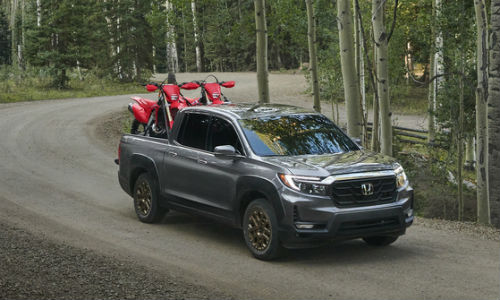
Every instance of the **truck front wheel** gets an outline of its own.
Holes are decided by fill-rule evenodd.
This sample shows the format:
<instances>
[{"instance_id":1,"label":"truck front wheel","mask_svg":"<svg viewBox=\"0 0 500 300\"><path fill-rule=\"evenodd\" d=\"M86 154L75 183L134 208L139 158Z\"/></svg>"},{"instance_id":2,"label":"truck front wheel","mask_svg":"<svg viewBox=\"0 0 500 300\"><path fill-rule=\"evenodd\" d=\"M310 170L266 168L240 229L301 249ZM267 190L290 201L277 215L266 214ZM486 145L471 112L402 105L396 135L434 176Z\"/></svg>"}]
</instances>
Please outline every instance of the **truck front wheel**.
<instances>
[{"instance_id":1,"label":"truck front wheel","mask_svg":"<svg viewBox=\"0 0 500 300\"><path fill-rule=\"evenodd\" d=\"M251 202L246 209L243 221L243 232L245 241L247 246L253 255L255 257L262 260L270 260L278 257L283 250L278 234L278 221L273 207L264 199L258 199Z\"/></svg>"},{"instance_id":2,"label":"truck front wheel","mask_svg":"<svg viewBox=\"0 0 500 300\"><path fill-rule=\"evenodd\" d=\"M134 206L136 214L138 218L141 222L148 223L153 223L157 222L161 220L165 213L165 209L160 207L158 201L158 187L156 182L149 173L142 173L138 178L135 183L134 188Z\"/></svg>"}]
</instances>

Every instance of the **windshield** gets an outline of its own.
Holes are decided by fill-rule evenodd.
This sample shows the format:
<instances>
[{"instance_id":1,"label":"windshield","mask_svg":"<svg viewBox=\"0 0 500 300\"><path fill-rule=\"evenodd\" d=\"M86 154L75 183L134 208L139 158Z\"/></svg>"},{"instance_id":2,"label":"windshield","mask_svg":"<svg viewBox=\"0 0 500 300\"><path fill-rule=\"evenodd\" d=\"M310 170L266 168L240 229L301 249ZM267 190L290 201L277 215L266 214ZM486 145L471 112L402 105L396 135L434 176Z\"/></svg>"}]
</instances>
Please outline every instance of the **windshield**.
<instances>
[{"instance_id":1,"label":"windshield","mask_svg":"<svg viewBox=\"0 0 500 300\"><path fill-rule=\"evenodd\" d=\"M360 148L352 141L331 121L323 115L313 114L301 114L299 115L273 116L238 120L251 147L255 153L260 156L280 156L303 155L347 152L357 150Z\"/></svg>"}]
</instances>

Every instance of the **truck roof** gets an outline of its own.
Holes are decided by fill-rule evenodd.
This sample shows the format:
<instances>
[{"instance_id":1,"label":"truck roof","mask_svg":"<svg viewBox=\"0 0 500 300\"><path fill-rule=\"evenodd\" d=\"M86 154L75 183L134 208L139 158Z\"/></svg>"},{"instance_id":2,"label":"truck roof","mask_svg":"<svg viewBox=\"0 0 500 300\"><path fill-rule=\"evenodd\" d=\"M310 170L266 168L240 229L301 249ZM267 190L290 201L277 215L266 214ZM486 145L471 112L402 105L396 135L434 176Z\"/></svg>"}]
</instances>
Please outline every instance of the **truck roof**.
<instances>
[{"instance_id":1,"label":"truck roof","mask_svg":"<svg viewBox=\"0 0 500 300\"><path fill-rule=\"evenodd\" d=\"M249 119L270 116L301 114L314 114L317 112L304 108L295 106L280 104L270 104L248 103L239 103L237 104L225 104L219 105L199 106L189 107L184 109L185 111L190 110L217 112L230 116L237 119Z\"/></svg>"}]
</instances>

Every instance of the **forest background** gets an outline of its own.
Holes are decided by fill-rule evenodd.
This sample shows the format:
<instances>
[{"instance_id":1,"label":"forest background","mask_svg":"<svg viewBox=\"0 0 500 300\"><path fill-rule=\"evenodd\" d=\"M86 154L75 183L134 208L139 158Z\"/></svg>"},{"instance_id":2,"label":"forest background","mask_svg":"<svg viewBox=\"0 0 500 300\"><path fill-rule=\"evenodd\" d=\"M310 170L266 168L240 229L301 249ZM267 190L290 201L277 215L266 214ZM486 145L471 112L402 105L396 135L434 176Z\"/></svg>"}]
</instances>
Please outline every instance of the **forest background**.
<instances>
[{"instance_id":1,"label":"forest background","mask_svg":"<svg viewBox=\"0 0 500 300\"><path fill-rule=\"evenodd\" d=\"M0 103L57 98L80 97L143 92L139 84L148 81L154 73L179 72L237 72L248 71L304 74L311 86L305 93L311 93L316 101L331 102L333 106L346 105L348 117L346 132L360 140L365 148L395 156L402 162L415 188L417 214L424 216L500 225L498 190L497 177L490 179L495 172L487 172L497 147L489 146L495 135L486 134L499 126L493 105L488 108L488 81L498 77L498 68L489 57L499 46L494 32L499 28L494 22L500 13L498 1L472 0L371 0L267 0L144 0L0 0ZM392 128L391 110L409 114L426 115L429 122L425 130L415 131ZM264 64L266 70L259 70L259 57L265 57ZM368 114L373 114L373 124L368 124ZM259 43L259 33L267 35ZM264 19L259 30L259 17Z\"/></svg>"}]
</instances>

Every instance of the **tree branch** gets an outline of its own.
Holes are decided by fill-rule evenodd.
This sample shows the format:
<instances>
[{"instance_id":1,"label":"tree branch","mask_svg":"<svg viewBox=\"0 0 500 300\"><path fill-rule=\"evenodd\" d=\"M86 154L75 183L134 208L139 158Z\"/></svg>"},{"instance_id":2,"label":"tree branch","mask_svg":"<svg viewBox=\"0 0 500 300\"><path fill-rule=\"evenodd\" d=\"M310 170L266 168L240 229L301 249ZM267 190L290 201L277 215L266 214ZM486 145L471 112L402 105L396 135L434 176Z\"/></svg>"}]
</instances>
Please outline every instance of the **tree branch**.
<instances>
[{"instance_id":1,"label":"tree branch","mask_svg":"<svg viewBox=\"0 0 500 300\"><path fill-rule=\"evenodd\" d=\"M465 74L461 72L452 72L440 74L438 74L430 78L426 81L421 81L415 78L412 72L411 73L407 67L405 67L406 70L412 80L416 83L420 85L428 85L432 82L438 78L447 76L452 75L457 75L463 77L461 78L465 78Z\"/></svg>"},{"instance_id":2,"label":"tree branch","mask_svg":"<svg viewBox=\"0 0 500 300\"><path fill-rule=\"evenodd\" d=\"M391 29L387 38L387 43L389 43L391 37L394 31L396 23L397 15L398 0L395 0L395 3L393 13L393 18L392 22Z\"/></svg>"}]
</instances>

